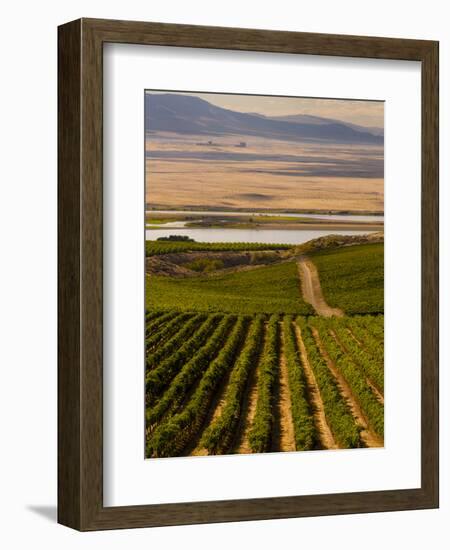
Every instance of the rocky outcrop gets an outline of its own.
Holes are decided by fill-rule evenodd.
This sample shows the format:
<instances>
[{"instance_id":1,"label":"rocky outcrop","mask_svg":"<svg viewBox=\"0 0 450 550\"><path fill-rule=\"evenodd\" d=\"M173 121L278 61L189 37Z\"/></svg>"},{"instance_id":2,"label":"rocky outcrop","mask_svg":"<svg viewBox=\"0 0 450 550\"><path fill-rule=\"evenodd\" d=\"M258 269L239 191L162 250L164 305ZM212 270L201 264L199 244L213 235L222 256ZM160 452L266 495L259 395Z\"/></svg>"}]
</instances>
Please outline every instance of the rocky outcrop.
<instances>
[{"instance_id":1,"label":"rocky outcrop","mask_svg":"<svg viewBox=\"0 0 450 550\"><path fill-rule=\"evenodd\" d=\"M292 249L291 253L296 256L314 252L320 250L338 248L348 246L373 243L380 243L384 242L384 232L377 232L360 235L329 235L309 241Z\"/></svg>"}]
</instances>

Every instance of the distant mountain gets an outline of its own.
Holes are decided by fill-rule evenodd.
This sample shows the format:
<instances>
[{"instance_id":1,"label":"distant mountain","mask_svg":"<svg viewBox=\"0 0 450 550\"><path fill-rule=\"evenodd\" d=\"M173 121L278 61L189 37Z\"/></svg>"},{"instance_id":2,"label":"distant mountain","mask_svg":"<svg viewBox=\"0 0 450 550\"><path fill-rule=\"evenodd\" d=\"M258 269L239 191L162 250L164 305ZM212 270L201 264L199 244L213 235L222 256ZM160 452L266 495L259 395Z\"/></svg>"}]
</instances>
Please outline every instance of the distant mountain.
<instances>
[{"instance_id":1,"label":"distant mountain","mask_svg":"<svg viewBox=\"0 0 450 550\"><path fill-rule=\"evenodd\" d=\"M376 136L383 137L384 137L384 130L383 128L375 127L365 127L347 122L345 122L346 125L350 127L359 131L365 131L371 133Z\"/></svg>"},{"instance_id":2,"label":"distant mountain","mask_svg":"<svg viewBox=\"0 0 450 550\"><path fill-rule=\"evenodd\" d=\"M294 115L294 119L276 118L251 113L243 113L217 107L206 101L197 97L178 94L146 94L145 101L146 130L152 132L172 132L184 134L219 136L229 134L251 136L294 141L322 141L340 143L383 144L383 138L363 129L359 129L338 121L324 119L319 123L310 119L319 117L298 118L307 115Z\"/></svg>"},{"instance_id":3,"label":"distant mountain","mask_svg":"<svg viewBox=\"0 0 450 550\"><path fill-rule=\"evenodd\" d=\"M368 127L359 125L345 121L310 115L300 114L295 115L290 115L270 117L268 118L290 122L323 125L329 124L333 124L337 123L342 124L360 132L367 132L377 136L383 136L384 132L383 128L375 127Z\"/></svg>"},{"instance_id":4,"label":"distant mountain","mask_svg":"<svg viewBox=\"0 0 450 550\"><path fill-rule=\"evenodd\" d=\"M294 115L274 116L268 118L290 122L320 125L334 123L344 123L335 119L326 118L317 116L301 114L292 114Z\"/></svg>"}]
</instances>

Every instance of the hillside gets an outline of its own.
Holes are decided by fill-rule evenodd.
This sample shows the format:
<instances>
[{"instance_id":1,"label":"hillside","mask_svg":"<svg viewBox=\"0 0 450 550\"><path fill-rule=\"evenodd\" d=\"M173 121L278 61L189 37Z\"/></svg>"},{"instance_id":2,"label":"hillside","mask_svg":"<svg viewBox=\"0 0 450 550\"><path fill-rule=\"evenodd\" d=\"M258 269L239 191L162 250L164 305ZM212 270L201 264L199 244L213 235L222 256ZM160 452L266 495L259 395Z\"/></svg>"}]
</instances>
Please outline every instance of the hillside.
<instances>
[{"instance_id":1,"label":"hillside","mask_svg":"<svg viewBox=\"0 0 450 550\"><path fill-rule=\"evenodd\" d=\"M336 143L383 144L383 137L338 121L323 119L321 125L315 120L302 119L300 122L297 118L281 119L234 111L218 107L200 98L186 95L163 93L159 94L146 94L145 101L146 131L151 132L167 132L183 134L218 136L229 134L247 136L254 136L291 141L322 141Z\"/></svg>"}]
</instances>

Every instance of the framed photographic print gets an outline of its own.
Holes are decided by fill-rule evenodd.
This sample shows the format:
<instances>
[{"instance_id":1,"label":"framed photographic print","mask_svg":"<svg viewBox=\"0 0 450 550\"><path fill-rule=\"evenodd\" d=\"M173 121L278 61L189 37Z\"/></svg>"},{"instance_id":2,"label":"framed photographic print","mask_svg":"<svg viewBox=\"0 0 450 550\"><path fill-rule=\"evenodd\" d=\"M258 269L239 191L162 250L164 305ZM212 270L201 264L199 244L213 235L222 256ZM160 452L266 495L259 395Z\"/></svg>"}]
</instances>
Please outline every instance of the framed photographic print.
<instances>
[{"instance_id":1,"label":"framed photographic print","mask_svg":"<svg viewBox=\"0 0 450 550\"><path fill-rule=\"evenodd\" d=\"M438 43L426 41L83 19L59 27L59 251L58 522L81 531L431 508L438 507Z\"/></svg>"}]
</instances>

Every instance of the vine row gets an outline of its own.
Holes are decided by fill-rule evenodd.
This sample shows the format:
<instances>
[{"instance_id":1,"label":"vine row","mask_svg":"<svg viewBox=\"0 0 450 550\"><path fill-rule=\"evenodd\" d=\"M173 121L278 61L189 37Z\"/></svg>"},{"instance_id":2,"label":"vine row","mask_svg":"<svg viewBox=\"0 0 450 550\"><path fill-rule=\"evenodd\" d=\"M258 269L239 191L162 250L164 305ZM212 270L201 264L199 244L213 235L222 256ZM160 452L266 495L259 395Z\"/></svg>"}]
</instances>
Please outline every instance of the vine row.
<instances>
[{"instance_id":1,"label":"vine row","mask_svg":"<svg viewBox=\"0 0 450 550\"><path fill-rule=\"evenodd\" d=\"M252 426L249 433L249 443L253 452L258 453L267 452L270 448L273 428L274 412L274 394L276 379L279 369L278 355L279 351L279 315L272 315L267 326L267 334L265 344L259 369L258 388L258 396L255 415Z\"/></svg>"},{"instance_id":2,"label":"vine row","mask_svg":"<svg viewBox=\"0 0 450 550\"><path fill-rule=\"evenodd\" d=\"M205 345L199 349L197 353L184 365L179 373L175 377L167 390L155 406L147 411L147 425L151 427L162 420L173 416L182 403L194 383L201 376L226 340L231 326L235 321L236 317L233 315L226 315L221 321Z\"/></svg>"},{"instance_id":3,"label":"vine row","mask_svg":"<svg viewBox=\"0 0 450 550\"><path fill-rule=\"evenodd\" d=\"M180 412L158 427L152 435L147 448L147 456L163 457L179 455L200 429L206 417L218 386L232 366L238 350L245 336L248 323L248 317L241 316L238 320L224 346L217 356L209 365L198 386L185 408Z\"/></svg>"},{"instance_id":4,"label":"vine row","mask_svg":"<svg viewBox=\"0 0 450 550\"><path fill-rule=\"evenodd\" d=\"M367 383L364 375L355 363L345 354L332 335L328 331L326 326L321 319L317 318L314 323L319 332L319 336L331 359L339 370L341 371L351 390L354 396L357 400L370 426L377 435L384 436L384 407L376 398L373 392Z\"/></svg>"},{"instance_id":5,"label":"vine row","mask_svg":"<svg viewBox=\"0 0 450 550\"><path fill-rule=\"evenodd\" d=\"M160 363L157 368L149 371L146 376L146 389L148 406L152 406L152 402L161 394L172 379L183 365L190 360L193 354L195 354L204 343L213 330L218 320L222 319L222 315L216 314L208 317L196 332L180 347L178 342L175 339L171 344L167 343L166 348L167 358Z\"/></svg>"},{"instance_id":6,"label":"vine row","mask_svg":"<svg viewBox=\"0 0 450 550\"><path fill-rule=\"evenodd\" d=\"M356 424L352 414L346 401L340 392L337 383L319 349L312 334L311 329L307 322L304 318L299 317L296 321L301 333L301 337L304 343L308 358L309 363L313 371L323 402L326 419L335 439L339 445L344 448L353 448L361 446L360 433L360 429Z\"/></svg>"},{"instance_id":7,"label":"vine row","mask_svg":"<svg viewBox=\"0 0 450 550\"><path fill-rule=\"evenodd\" d=\"M224 405L220 415L205 431L202 437L200 444L202 447L207 449L210 454L223 454L230 451L236 433L236 429L241 416L243 400L248 378L251 370L256 364L262 340L264 325L264 316L260 315L255 318L249 330L245 345L237 360L230 377L229 383L224 398Z\"/></svg>"},{"instance_id":8,"label":"vine row","mask_svg":"<svg viewBox=\"0 0 450 550\"><path fill-rule=\"evenodd\" d=\"M296 451L309 450L313 448L317 439L317 434L307 397L307 389L305 375L302 366L299 352L296 341L296 336L292 316L285 316L284 321L284 351L287 367L291 401L291 411L294 428Z\"/></svg>"}]
</instances>

